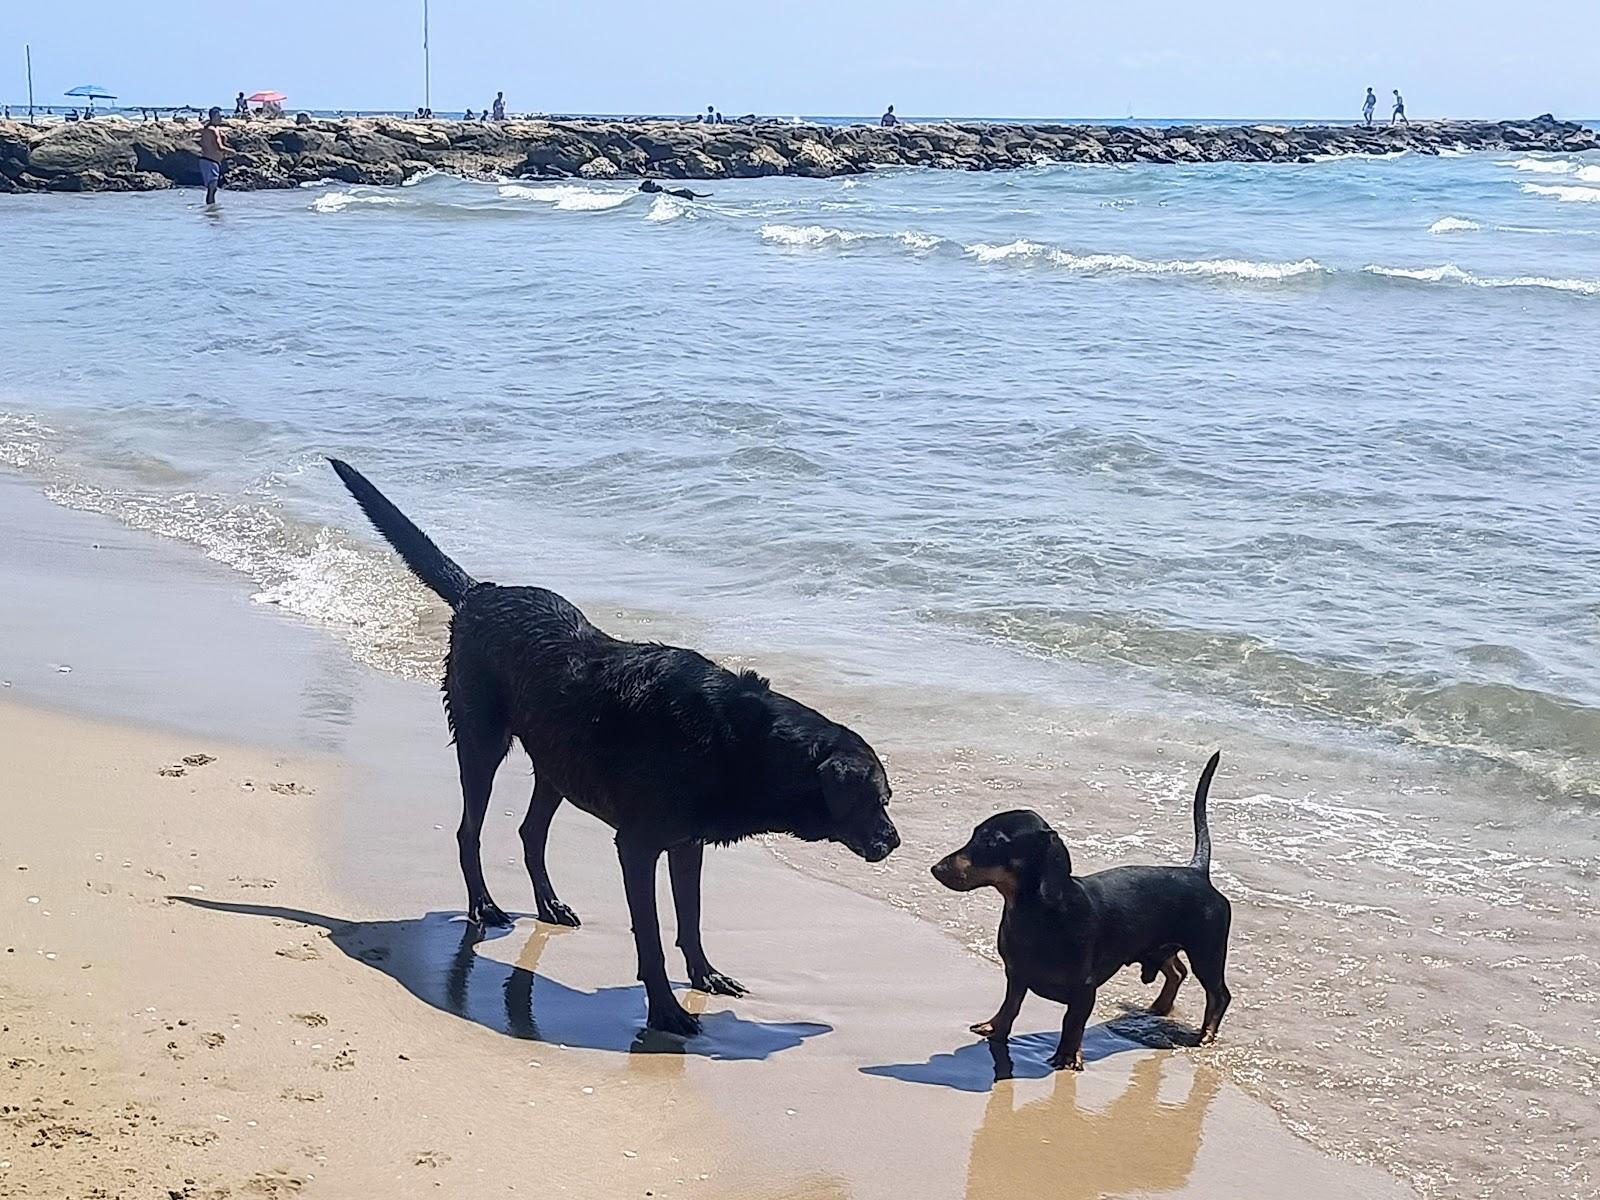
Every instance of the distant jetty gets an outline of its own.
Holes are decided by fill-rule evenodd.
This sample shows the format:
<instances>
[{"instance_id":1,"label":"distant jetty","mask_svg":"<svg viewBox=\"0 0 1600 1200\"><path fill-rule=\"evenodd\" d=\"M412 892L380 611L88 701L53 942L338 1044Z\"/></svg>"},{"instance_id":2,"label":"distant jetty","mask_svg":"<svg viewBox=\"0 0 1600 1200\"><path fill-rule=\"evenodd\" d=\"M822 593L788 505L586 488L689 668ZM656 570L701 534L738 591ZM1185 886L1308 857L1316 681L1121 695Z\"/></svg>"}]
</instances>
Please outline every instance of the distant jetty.
<instances>
[{"instance_id":1,"label":"distant jetty","mask_svg":"<svg viewBox=\"0 0 1600 1200\"><path fill-rule=\"evenodd\" d=\"M1401 127L1345 125L1208 125L1180 126L943 123L881 128L875 125L829 126L770 123L709 125L668 121L527 120L498 123L387 118L229 121L226 187L236 190L284 188L325 180L391 186L430 169L481 177L609 179L645 177L709 180L770 176L834 177L896 167L988 171L1061 163L1104 164L1140 163L1307 162L1338 155L1488 151L1586 151L1600 149L1596 131L1546 115L1525 121L1429 121ZM0 192L156 190L199 183L196 123L180 121L135 122L113 118L51 125L0 122Z\"/></svg>"}]
</instances>

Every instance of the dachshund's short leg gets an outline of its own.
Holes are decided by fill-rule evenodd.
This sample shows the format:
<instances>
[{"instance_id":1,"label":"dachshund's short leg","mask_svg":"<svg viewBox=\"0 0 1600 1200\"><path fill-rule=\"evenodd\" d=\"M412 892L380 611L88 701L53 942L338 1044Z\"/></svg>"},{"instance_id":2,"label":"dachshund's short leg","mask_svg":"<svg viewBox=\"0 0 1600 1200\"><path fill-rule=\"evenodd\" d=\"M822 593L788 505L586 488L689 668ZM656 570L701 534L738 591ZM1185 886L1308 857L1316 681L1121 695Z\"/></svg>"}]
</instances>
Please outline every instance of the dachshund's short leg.
<instances>
[{"instance_id":1,"label":"dachshund's short leg","mask_svg":"<svg viewBox=\"0 0 1600 1200\"><path fill-rule=\"evenodd\" d=\"M971 1031L979 1036L1003 1042L1009 1038L1010 1032L1028 990L1009 969L1006 973L1006 991L1004 999L997 1013L989 1020L970 1026Z\"/></svg>"},{"instance_id":2,"label":"dachshund's short leg","mask_svg":"<svg viewBox=\"0 0 1600 1200\"><path fill-rule=\"evenodd\" d=\"M1162 989L1151 1005L1149 1011L1152 1015L1166 1016L1171 1013L1179 989L1188 973L1178 955L1175 953L1162 964L1160 970L1164 977Z\"/></svg>"},{"instance_id":3,"label":"dachshund's short leg","mask_svg":"<svg viewBox=\"0 0 1600 1200\"><path fill-rule=\"evenodd\" d=\"M1053 1069L1068 1068L1077 1071L1083 1071L1082 1040L1085 1028L1093 1009L1096 991L1093 986L1084 986L1073 994L1063 1020L1061 1036L1057 1049L1048 1062Z\"/></svg>"},{"instance_id":4,"label":"dachshund's short leg","mask_svg":"<svg viewBox=\"0 0 1600 1200\"><path fill-rule=\"evenodd\" d=\"M1224 976L1227 946L1224 940L1218 946L1202 950L1188 949L1188 956L1195 975L1206 991L1207 1001L1199 1038L1199 1044L1208 1044L1216 1039L1220 1023L1231 1001L1231 993L1226 985Z\"/></svg>"}]
</instances>

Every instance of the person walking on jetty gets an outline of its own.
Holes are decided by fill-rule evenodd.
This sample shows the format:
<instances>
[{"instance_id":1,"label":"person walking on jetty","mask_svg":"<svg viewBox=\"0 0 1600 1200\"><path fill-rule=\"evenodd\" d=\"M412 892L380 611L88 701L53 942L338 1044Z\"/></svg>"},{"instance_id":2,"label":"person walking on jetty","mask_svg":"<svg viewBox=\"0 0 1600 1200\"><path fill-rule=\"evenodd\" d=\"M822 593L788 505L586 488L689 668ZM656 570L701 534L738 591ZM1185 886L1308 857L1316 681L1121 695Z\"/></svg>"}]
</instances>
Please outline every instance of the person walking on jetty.
<instances>
[{"instance_id":1,"label":"person walking on jetty","mask_svg":"<svg viewBox=\"0 0 1600 1200\"><path fill-rule=\"evenodd\" d=\"M896 127L900 123L894 112L894 107L891 103L887 108L880 120L880 126L887 128Z\"/></svg>"},{"instance_id":2,"label":"person walking on jetty","mask_svg":"<svg viewBox=\"0 0 1600 1200\"><path fill-rule=\"evenodd\" d=\"M1373 117L1377 101L1374 90L1368 86L1362 109L1365 125L1370 128L1373 123Z\"/></svg>"},{"instance_id":3,"label":"person walking on jetty","mask_svg":"<svg viewBox=\"0 0 1600 1200\"><path fill-rule=\"evenodd\" d=\"M1399 89L1393 89L1394 104L1390 122L1391 127L1397 119L1409 127L1409 121L1405 112L1405 104Z\"/></svg>"},{"instance_id":4,"label":"person walking on jetty","mask_svg":"<svg viewBox=\"0 0 1600 1200\"><path fill-rule=\"evenodd\" d=\"M222 113L220 108L213 106L209 111L207 123L199 130L200 150L200 173L202 182L206 189L206 204L214 207L220 180L223 161L228 149L222 129Z\"/></svg>"},{"instance_id":5,"label":"person walking on jetty","mask_svg":"<svg viewBox=\"0 0 1600 1200\"><path fill-rule=\"evenodd\" d=\"M506 112L503 92L497 92L492 108L493 120L498 122L502 122L506 120Z\"/></svg>"}]
</instances>

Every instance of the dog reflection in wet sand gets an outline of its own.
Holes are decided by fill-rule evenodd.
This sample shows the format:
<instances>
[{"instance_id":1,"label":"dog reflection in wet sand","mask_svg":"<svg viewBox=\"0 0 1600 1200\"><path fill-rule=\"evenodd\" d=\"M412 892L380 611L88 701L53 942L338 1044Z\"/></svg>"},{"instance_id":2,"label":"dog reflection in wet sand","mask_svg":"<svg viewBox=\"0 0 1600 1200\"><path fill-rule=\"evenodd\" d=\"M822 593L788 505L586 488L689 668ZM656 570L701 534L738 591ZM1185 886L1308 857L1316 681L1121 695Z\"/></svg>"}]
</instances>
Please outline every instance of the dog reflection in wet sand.
<instances>
[{"instance_id":1,"label":"dog reflection in wet sand","mask_svg":"<svg viewBox=\"0 0 1600 1200\"><path fill-rule=\"evenodd\" d=\"M993 1089L971 1147L966 1200L1015 1200L1029 1196L1047 1196L1057 1200L1096 1200L1100 1197L1158 1194L1182 1189L1192 1173L1208 1108L1220 1087L1220 1075L1206 1068L1196 1069L1181 1102L1165 1103L1160 1095L1164 1069L1173 1060L1147 1053L1134 1064L1127 1087L1099 1111L1080 1105L1076 1076L1058 1075L1049 1095L1017 1107L1014 1085L1003 1083Z\"/></svg>"},{"instance_id":2,"label":"dog reflection in wet sand","mask_svg":"<svg viewBox=\"0 0 1600 1200\"><path fill-rule=\"evenodd\" d=\"M1019 810L998 814L977 826L967 844L931 867L936 880L957 892L993 886L1005 900L997 941L1006 976L1006 994L995 1016L970 1028L992 1042L1005 1043L1028 991L1067 1005L1058 1046L1048 1063L1054 1068L1083 1069L1082 1038L1099 987L1126 965L1140 964L1145 984L1163 974L1163 986L1150 1012L1168 1015L1187 972L1177 953L1184 952L1207 997L1199 1041L1212 1042L1231 998L1224 976L1231 917L1230 904L1209 879L1211 846L1205 800L1221 755L1208 760L1196 790L1194 805L1195 851L1187 867L1129 866L1080 877L1073 875L1070 856L1060 837L1036 812Z\"/></svg>"}]
</instances>

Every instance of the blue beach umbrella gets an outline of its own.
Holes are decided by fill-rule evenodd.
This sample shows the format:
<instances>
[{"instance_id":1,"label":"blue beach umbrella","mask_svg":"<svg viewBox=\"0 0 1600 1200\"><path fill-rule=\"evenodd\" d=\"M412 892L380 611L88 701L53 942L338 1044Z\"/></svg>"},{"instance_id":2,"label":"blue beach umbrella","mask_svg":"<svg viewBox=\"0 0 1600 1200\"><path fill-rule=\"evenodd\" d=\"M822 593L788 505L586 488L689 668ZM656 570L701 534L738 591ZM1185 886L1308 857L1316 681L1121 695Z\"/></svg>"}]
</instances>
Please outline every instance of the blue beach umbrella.
<instances>
[{"instance_id":1,"label":"blue beach umbrella","mask_svg":"<svg viewBox=\"0 0 1600 1200\"><path fill-rule=\"evenodd\" d=\"M117 99L116 95L100 85L87 84L78 86L63 93L70 97L84 98L88 100L88 107L92 109L94 99Z\"/></svg>"}]
</instances>

